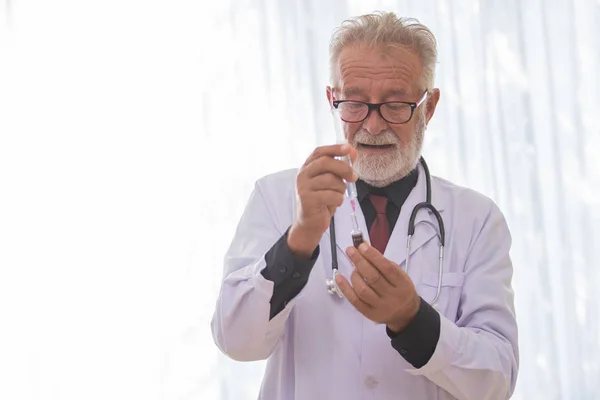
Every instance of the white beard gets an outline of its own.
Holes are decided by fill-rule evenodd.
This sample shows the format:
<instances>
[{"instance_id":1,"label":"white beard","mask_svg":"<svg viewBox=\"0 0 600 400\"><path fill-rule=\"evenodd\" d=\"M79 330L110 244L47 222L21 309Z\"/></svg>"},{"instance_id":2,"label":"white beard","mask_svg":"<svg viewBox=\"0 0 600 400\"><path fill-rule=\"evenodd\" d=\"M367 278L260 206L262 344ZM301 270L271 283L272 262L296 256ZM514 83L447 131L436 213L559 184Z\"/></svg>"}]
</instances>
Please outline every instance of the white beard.
<instances>
[{"instance_id":1,"label":"white beard","mask_svg":"<svg viewBox=\"0 0 600 400\"><path fill-rule=\"evenodd\" d=\"M378 187L384 187L408 175L416 166L420 158L426 126L425 117L424 113L419 113L415 115L418 119L416 125L414 134L409 142L402 143L396 134L390 130L384 132L377 135L372 135L362 128L356 133L353 139L352 145L356 148L358 143L375 145L394 144L395 146L394 150L381 155L367 154L359 150L357 158L353 165L353 167L360 179L373 186Z\"/></svg>"}]
</instances>

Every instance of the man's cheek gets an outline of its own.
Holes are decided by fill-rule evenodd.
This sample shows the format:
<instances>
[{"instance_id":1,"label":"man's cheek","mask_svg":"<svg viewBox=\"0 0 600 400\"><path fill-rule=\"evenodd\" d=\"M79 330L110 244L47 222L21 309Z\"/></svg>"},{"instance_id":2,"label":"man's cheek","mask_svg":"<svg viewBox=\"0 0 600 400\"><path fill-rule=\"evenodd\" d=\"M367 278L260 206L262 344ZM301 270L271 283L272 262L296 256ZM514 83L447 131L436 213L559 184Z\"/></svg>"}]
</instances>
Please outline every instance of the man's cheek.
<instances>
[{"instance_id":1,"label":"man's cheek","mask_svg":"<svg viewBox=\"0 0 600 400\"><path fill-rule=\"evenodd\" d=\"M345 136L348 141L348 142L352 144L356 135L356 134L360 128L361 124L351 124L345 123L344 126L344 130Z\"/></svg>"}]
</instances>

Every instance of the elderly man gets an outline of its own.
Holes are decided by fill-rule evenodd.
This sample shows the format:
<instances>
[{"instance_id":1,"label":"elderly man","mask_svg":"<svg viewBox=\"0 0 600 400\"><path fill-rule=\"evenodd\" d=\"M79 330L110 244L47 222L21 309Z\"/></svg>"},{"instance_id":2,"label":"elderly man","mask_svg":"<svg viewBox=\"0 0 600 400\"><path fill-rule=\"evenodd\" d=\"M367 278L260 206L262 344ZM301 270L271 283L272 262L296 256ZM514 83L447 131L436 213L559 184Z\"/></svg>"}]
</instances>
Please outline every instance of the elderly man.
<instances>
[{"instance_id":1,"label":"elderly man","mask_svg":"<svg viewBox=\"0 0 600 400\"><path fill-rule=\"evenodd\" d=\"M514 390L518 368L517 330L511 285L510 234L503 215L490 198L429 175L425 162L419 162L425 128L433 116L441 93L433 87L437 44L431 32L415 20L400 18L391 13L381 13L348 20L333 35L330 48L332 86L327 88L328 103L341 119L348 144L317 147L300 169L275 173L258 180L225 259L224 277L212 323L214 340L222 351L234 360L247 361L269 359L259 398L283 400L342 399L507 399ZM351 201L344 195L347 182L355 182L358 190L356 213L365 241L359 246L352 246ZM339 271L334 278L343 298L327 290L324 282L332 277L332 268ZM436 211L424 207L411 217L413 208L429 198ZM410 248L405 247L412 219L415 226ZM445 245L441 267L438 247L442 237ZM343 158L353 159L353 169Z\"/></svg>"}]
</instances>

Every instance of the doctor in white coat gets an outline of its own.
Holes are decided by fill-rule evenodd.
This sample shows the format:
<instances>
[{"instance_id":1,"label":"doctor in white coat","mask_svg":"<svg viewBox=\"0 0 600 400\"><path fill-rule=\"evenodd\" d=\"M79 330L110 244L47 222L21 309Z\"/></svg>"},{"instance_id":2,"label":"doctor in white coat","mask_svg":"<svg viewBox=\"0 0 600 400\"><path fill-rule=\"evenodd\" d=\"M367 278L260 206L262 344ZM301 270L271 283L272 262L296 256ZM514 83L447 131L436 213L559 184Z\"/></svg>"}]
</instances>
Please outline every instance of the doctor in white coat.
<instances>
[{"instance_id":1,"label":"doctor in white coat","mask_svg":"<svg viewBox=\"0 0 600 400\"><path fill-rule=\"evenodd\" d=\"M426 172L419 162L424 133L441 95L433 86L437 46L433 34L416 20L399 18L392 13L377 13L345 21L334 34L330 45L332 86L327 88L328 101L340 111L348 144L317 147L300 169L278 172L258 180L225 258L223 280L212 322L213 337L221 351L236 361L269 360L258 398L271 400L448 399L476 400L509 398L514 390L518 369L517 331L511 282L513 272L509 252L512 240L504 217L494 202L478 193L436 177L431 177L431 203L439 212L445 227L445 247L440 286L438 269L440 229L435 216L428 210L418 211L410 254L406 254L407 230L412 209L426 199ZM351 208L344 180L356 182L358 190L358 221L366 241L356 249L351 243ZM340 275L335 279L345 298L327 293L325 281L332 277L332 250L337 257ZM353 168L338 158L346 155L354 160ZM331 219L335 221L335 242L332 246ZM410 255L410 269L405 273L406 261Z\"/></svg>"}]
</instances>

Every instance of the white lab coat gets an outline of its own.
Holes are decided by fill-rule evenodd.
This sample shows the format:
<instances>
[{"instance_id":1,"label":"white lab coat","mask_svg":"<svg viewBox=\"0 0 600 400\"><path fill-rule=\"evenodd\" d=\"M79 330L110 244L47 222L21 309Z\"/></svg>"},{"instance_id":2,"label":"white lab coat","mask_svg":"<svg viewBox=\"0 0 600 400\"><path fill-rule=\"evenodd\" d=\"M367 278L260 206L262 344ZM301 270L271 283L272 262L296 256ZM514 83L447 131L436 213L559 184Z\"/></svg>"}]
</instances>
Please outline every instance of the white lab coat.
<instances>
[{"instance_id":1,"label":"white lab coat","mask_svg":"<svg viewBox=\"0 0 600 400\"><path fill-rule=\"evenodd\" d=\"M445 223L446 241L442 287L437 309L441 316L441 332L434 354L426 365L419 369L414 368L393 348L383 325L372 322L359 313L348 301L326 293L325 280L332 275L329 231L322 236L320 253L306 286L278 315L269 321L270 300L274 285L259 273L265 266L264 255L293 222L295 210L295 185L297 170L286 170L258 180L225 258L223 281L211 324L214 340L221 350L234 360L247 361L269 359L258 399L274 400L445 399L477 400L510 398L515 386L518 368L517 330L511 284L513 271L509 253L511 237L503 215L491 200L475 192L432 176L432 203L440 212ZM420 211L412 244L409 274L421 296L429 302L435 296L438 278L438 245L436 218L427 211ZM405 266L408 219L414 206L426 198L425 173L420 165L418 181L402 208L384 255L400 265ZM348 199L336 212L337 254L341 273L349 279L353 266L344 252L351 243L350 205ZM368 237L364 215L359 211L358 216L362 232Z\"/></svg>"}]
</instances>

